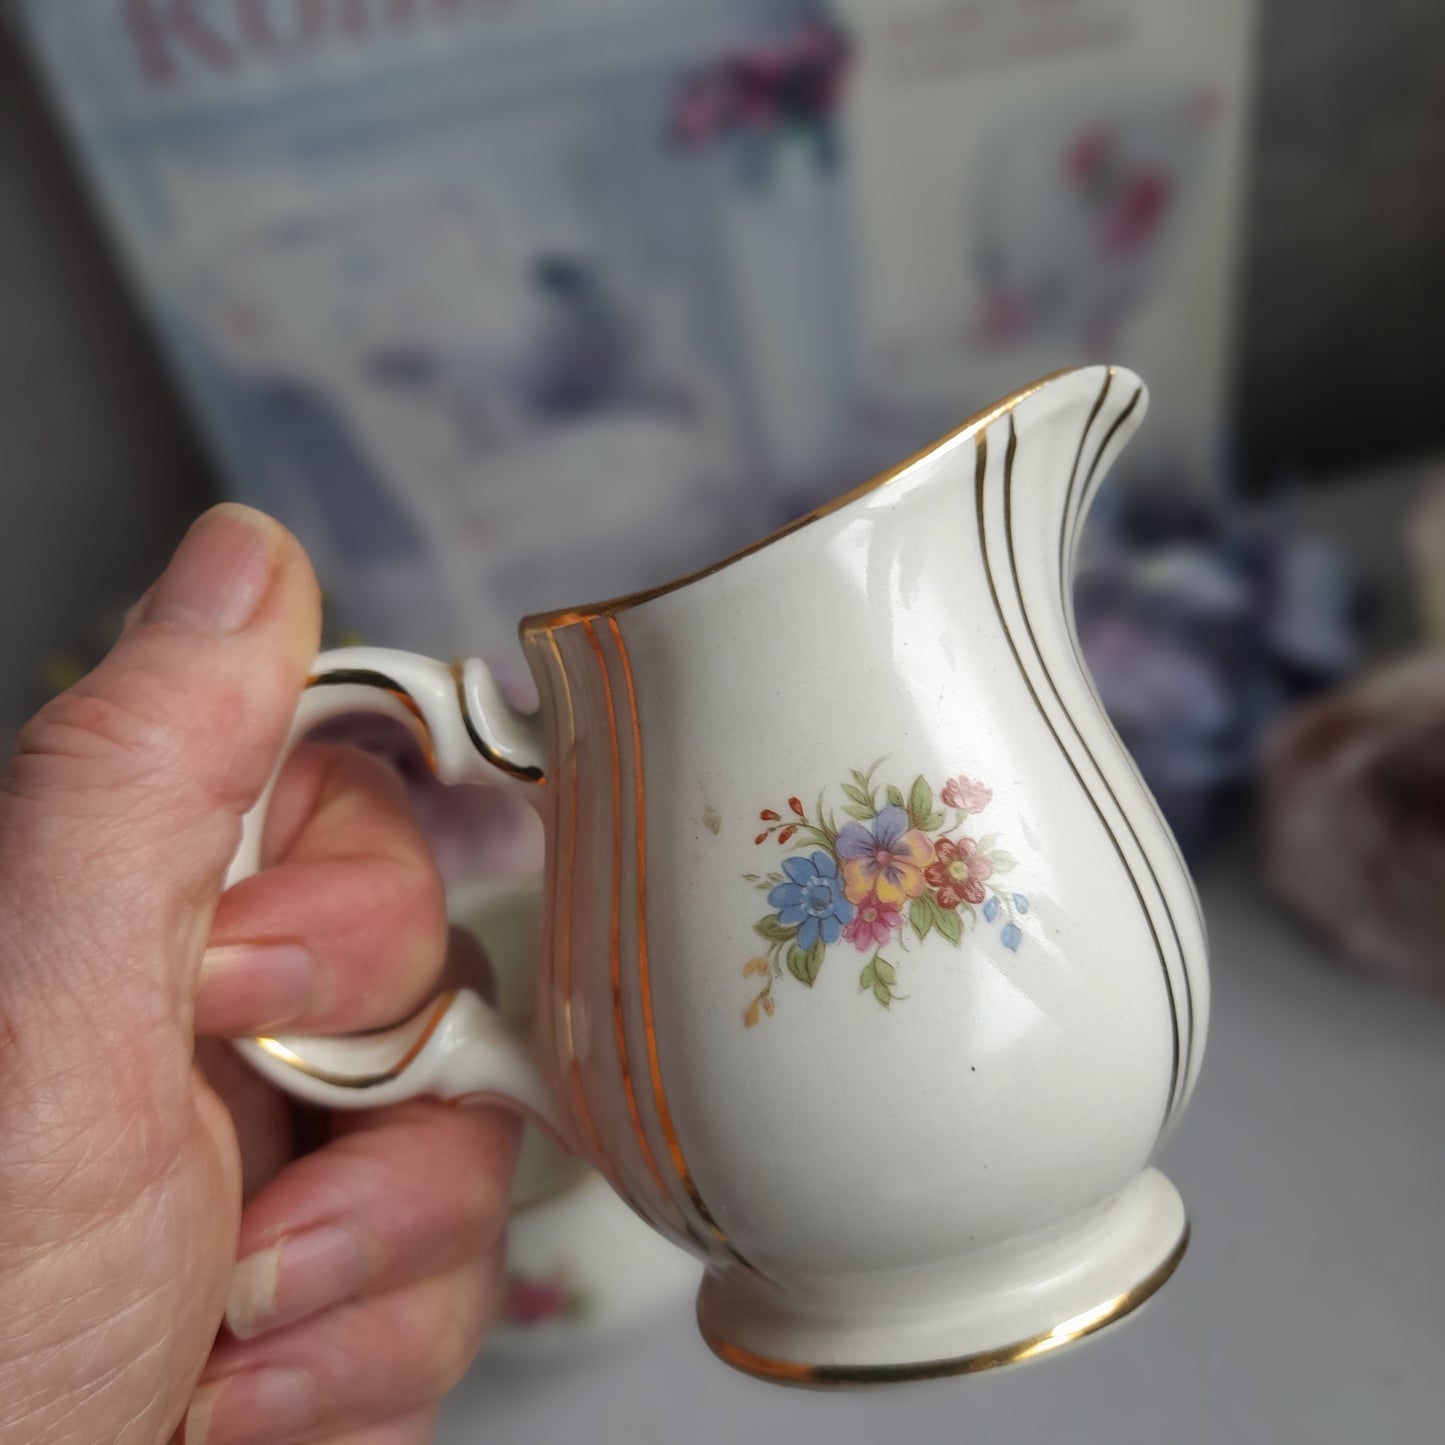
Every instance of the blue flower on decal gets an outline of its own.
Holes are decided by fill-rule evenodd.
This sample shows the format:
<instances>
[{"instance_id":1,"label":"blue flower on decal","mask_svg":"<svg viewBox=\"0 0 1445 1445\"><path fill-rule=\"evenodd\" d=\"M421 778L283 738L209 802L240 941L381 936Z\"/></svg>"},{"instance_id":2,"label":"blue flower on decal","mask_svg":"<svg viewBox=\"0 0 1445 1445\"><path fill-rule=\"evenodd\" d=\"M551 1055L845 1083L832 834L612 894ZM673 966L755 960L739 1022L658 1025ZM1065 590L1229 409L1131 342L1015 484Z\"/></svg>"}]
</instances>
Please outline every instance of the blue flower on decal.
<instances>
[{"instance_id":1,"label":"blue flower on decal","mask_svg":"<svg viewBox=\"0 0 1445 1445\"><path fill-rule=\"evenodd\" d=\"M996 922L1000 912L1000 905L996 895L990 895L984 904L982 910L984 918L990 923Z\"/></svg>"},{"instance_id":2,"label":"blue flower on decal","mask_svg":"<svg viewBox=\"0 0 1445 1445\"><path fill-rule=\"evenodd\" d=\"M1010 921L1001 931L1000 937L1003 944L1012 951L1017 951L1022 941L1022 933L1017 924Z\"/></svg>"},{"instance_id":3,"label":"blue flower on decal","mask_svg":"<svg viewBox=\"0 0 1445 1445\"><path fill-rule=\"evenodd\" d=\"M839 940L843 926L852 921L855 913L854 905L846 898L836 859L830 853L819 850L807 856L785 858L781 864L787 880L776 885L768 894L768 903L778 910L778 922L785 926L798 928L797 945L804 950L811 950L820 940L827 945Z\"/></svg>"}]
</instances>

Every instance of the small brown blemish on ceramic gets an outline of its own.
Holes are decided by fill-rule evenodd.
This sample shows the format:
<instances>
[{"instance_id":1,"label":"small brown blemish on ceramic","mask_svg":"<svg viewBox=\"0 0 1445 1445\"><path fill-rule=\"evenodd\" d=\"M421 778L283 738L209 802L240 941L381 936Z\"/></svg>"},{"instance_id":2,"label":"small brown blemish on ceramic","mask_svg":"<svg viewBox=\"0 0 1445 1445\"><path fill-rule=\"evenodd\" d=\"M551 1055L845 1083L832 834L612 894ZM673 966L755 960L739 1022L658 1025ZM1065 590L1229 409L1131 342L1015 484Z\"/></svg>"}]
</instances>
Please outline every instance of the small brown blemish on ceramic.
<instances>
[{"instance_id":1,"label":"small brown blemish on ceramic","mask_svg":"<svg viewBox=\"0 0 1445 1445\"><path fill-rule=\"evenodd\" d=\"M720 833L722 822L721 816L714 807L708 804L702 815L702 822L709 831L715 835Z\"/></svg>"}]
</instances>

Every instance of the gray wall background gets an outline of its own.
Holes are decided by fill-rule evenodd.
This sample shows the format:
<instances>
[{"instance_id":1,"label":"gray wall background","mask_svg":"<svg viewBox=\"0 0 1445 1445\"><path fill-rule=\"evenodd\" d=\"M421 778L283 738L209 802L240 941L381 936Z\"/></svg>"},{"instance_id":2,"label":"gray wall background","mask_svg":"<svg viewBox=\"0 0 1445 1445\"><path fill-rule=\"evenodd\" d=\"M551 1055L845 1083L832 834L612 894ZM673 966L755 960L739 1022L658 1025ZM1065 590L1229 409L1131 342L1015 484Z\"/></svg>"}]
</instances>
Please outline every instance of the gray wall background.
<instances>
[{"instance_id":1,"label":"gray wall background","mask_svg":"<svg viewBox=\"0 0 1445 1445\"><path fill-rule=\"evenodd\" d=\"M67 650L83 661L104 643L113 611L127 607L160 568L188 521L211 497L209 471L65 151L61 136L0 12L0 739L47 694L46 658Z\"/></svg>"},{"instance_id":2,"label":"gray wall background","mask_svg":"<svg viewBox=\"0 0 1445 1445\"><path fill-rule=\"evenodd\" d=\"M1253 485L1264 485L1281 466L1326 472L1445 445L1445 280L1445 4L1438 0L1260 0L1259 66L1237 350L1235 422L1242 466Z\"/></svg>"},{"instance_id":3,"label":"gray wall background","mask_svg":"<svg viewBox=\"0 0 1445 1445\"><path fill-rule=\"evenodd\" d=\"M1445 259L1445 3L1429 0L1261 0L1255 149L1249 186L1236 376L1236 440L1244 478L1262 487L1283 467L1320 474L1445 447L1445 291L1437 270ZM83 657L104 642L109 611L126 606L156 571L188 520L210 498L213 481L74 173L40 91L4 25L0 26L0 521L0 733L29 711L46 692L44 659L61 649Z\"/></svg>"}]
</instances>

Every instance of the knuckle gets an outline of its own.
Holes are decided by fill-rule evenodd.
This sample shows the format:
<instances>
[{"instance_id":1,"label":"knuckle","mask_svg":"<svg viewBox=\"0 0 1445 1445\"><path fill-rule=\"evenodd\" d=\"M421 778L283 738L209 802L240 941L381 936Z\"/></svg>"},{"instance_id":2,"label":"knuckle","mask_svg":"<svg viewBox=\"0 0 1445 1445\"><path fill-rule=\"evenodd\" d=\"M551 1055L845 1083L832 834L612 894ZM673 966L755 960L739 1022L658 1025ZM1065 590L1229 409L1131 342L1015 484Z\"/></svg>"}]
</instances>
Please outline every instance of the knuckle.
<instances>
[{"instance_id":1,"label":"knuckle","mask_svg":"<svg viewBox=\"0 0 1445 1445\"><path fill-rule=\"evenodd\" d=\"M454 1389L467 1373L476 1356L480 1342L480 1326L474 1311L470 1311L465 1319L458 1314L451 1317L442 1331L438 1344L430 1387L430 1399L440 1399Z\"/></svg>"},{"instance_id":2,"label":"knuckle","mask_svg":"<svg viewBox=\"0 0 1445 1445\"><path fill-rule=\"evenodd\" d=\"M423 930L429 943L444 932L445 896L441 882L428 855L421 848L389 851L383 859L385 866L378 870L376 903Z\"/></svg>"},{"instance_id":3,"label":"knuckle","mask_svg":"<svg viewBox=\"0 0 1445 1445\"><path fill-rule=\"evenodd\" d=\"M337 749L330 760L310 824L314 837L339 850L352 853L358 841L364 840L366 854L374 866L369 907L410 925L424 924L430 944L442 929L445 904L444 886L411 808L404 782L395 771L377 759L354 749Z\"/></svg>"},{"instance_id":4,"label":"knuckle","mask_svg":"<svg viewBox=\"0 0 1445 1445\"><path fill-rule=\"evenodd\" d=\"M345 744L334 746L330 767L330 784L373 794L403 813L408 808L406 784L397 769L373 753L359 746Z\"/></svg>"},{"instance_id":5,"label":"knuckle","mask_svg":"<svg viewBox=\"0 0 1445 1445\"><path fill-rule=\"evenodd\" d=\"M12 809L43 799L47 812L126 828L151 812L171 814L180 806L212 814L219 809L237 813L254 801L257 748L244 698L237 689L220 683L178 691L152 668L138 666L95 674L50 701L21 728L1 786Z\"/></svg>"},{"instance_id":6,"label":"knuckle","mask_svg":"<svg viewBox=\"0 0 1445 1445\"><path fill-rule=\"evenodd\" d=\"M415 1372L415 1404L425 1404L441 1399L461 1381L476 1357L484 1332L485 1290L475 1271L462 1269L412 1292L408 1305L410 1335L417 1347L411 1356Z\"/></svg>"},{"instance_id":7,"label":"knuckle","mask_svg":"<svg viewBox=\"0 0 1445 1445\"><path fill-rule=\"evenodd\" d=\"M424 975L430 978L445 956L449 934L444 892L430 863L425 858L391 859L369 870L370 889L366 907L367 924L374 936L385 937L387 953L394 962L388 976L398 988L406 988L406 981Z\"/></svg>"},{"instance_id":8,"label":"knuckle","mask_svg":"<svg viewBox=\"0 0 1445 1445\"><path fill-rule=\"evenodd\" d=\"M243 670L238 659L218 652L210 639L140 626L127 635L93 672L46 704L20 731L3 787L11 794L105 795L112 810L114 789L126 789L132 797L161 794L173 802L194 792L203 808L243 811L254 799L280 745L297 686L286 657L279 654L250 656ZM179 778L194 786L176 787Z\"/></svg>"},{"instance_id":9,"label":"knuckle","mask_svg":"<svg viewBox=\"0 0 1445 1445\"><path fill-rule=\"evenodd\" d=\"M131 690L71 691L56 698L23 727L0 784L0 858L13 879L25 877L38 897L52 896L51 908L64 907L69 879L56 871L57 859L67 859L72 867L94 861L90 892L97 898L118 875L114 859L174 835L176 826L200 816L215 818L215 804L194 761L194 749L183 728L158 705ZM113 890L105 908L126 918L134 914L131 896Z\"/></svg>"},{"instance_id":10,"label":"knuckle","mask_svg":"<svg viewBox=\"0 0 1445 1445\"><path fill-rule=\"evenodd\" d=\"M48 782L59 777L95 778L108 788L152 774L173 751L174 728L165 715L133 695L73 688L53 699L23 727L17 737L14 770L22 774L42 773Z\"/></svg>"},{"instance_id":11,"label":"knuckle","mask_svg":"<svg viewBox=\"0 0 1445 1445\"><path fill-rule=\"evenodd\" d=\"M509 1193L503 1182L491 1171L471 1170L460 1210L459 1225L472 1250L483 1258L490 1259L500 1254L505 1241L509 1212Z\"/></svg>"}]
</instances>

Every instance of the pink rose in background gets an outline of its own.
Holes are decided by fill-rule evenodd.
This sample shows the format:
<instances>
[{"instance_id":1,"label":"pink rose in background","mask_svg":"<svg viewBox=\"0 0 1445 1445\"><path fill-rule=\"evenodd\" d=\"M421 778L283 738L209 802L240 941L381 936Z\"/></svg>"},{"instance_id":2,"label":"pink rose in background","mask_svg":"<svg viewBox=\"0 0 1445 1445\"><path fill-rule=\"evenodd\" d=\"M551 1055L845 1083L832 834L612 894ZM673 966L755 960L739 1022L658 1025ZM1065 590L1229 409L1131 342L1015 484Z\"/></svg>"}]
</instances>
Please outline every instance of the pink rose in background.
<instances>
[{"instance_id":1,"label":"pink rose in background","mask_svg":"<svg viewBox=\"0 0 1445 1445\"><path fill-rule=\"evenodd\" d=\"M1219 89L1211 87L1197 92L1189 101L1188 112L1192 119L1201 124L1211 124L1221 116L1224 106L1224 97Z\"/></svg>"},{"instance_id":2,"label":"pink rose in background","mask_svg":"<svg viewBox=\"0 0 1445 1445\"><path fill-rule=\"evenodd\" d=\"M999 342L1017 339L1029 332L1031 315L1028 302L1015 291L1001 286L994 286L985 295L983 305L983 325L986 336L993 341Z\"/></svg>"},{"instance_id":3,"label":"pink rose in background","mask_svg":"<svg viewBox=\"0 0 1445 1445\"><path fill-rule=\"evenodd\" d=\"M1134 172L1125 181L1103 218L1099 235L1102 249L1111 256L1127 255L1139 249L1152 235L1164 218L1172 196L1170 179L1158 170L1146 169Z\"/></svg>"},{"instance_id":4,"label":"pink rose in background","mask_svg":"<svg viewBox=\"0 0 1445 1445\"><path fill-rule=\"evenodd\" d=\"M1445 651L1435 649L1383 668L1286 716L1266 741L1261 794L1264 873L1276 894L1358 966L1405 984L1445 994L1445 728Z\"/></svg>"},{"instance_id":5,"label":"pink rose in background","mask_svg":"<svg viewBox=\"0 0 1445 1445\"><path fill-rule=\"evenodd\" d=\"M551 1281L516 1277L509 1282L501 1314L508 1323L525 1326L536 1325L567 1316L572 1308L572 1301L564 1287Z\"/></svg>"},{"instance_id":6,"label":"pink rose in background","mask_svg":"<svg viewBox=\"0 0 1445 1445\"><path fill-rule=\"evenodd\" d=\"M1112 128L1103 124L1093 124L1079 133L1064 152L1062 167L1064 178L1077 184L1089 181L1097 172L1115 143Z\"/></svg>"},{"instance_id":7,"label":"pink rose in background","mask_svg":"<svg viewBox=\"0 0 1445 1445\"><path fill-rule=\"evenodd\" d=\"M873 948L886 946L894 934L902 929L903 917L900 909L881 903L875 894L871 894L859 905L852 921L842 929L842 937L853 944L861 952L866 952Z\"/></svg>"},{"instance_id":8,"label":"pink rose in background","mask_svg":"<svg viewBox=\"0 0 1445 1445\"><path fill-rule=\"evenodd\" d=\"M671 127L673 139L690 150L740 136L756 145L797 132L813 131L825 153L832 150L831 128L842 100L844 81L849 68L850 47L845 33L833 24L814 19L776 44L758 45L721 56L685 77L674 100Z\"/></svg>"},{"instance_id":9,"label":"pink rose in background","mask_svg":"<svg viewBox=\"0 0 1445 1445\"><path fill-rule=\"evenodd\" d=\"M718 87L700 83L695 88L679 97L673 119L676 138L685 146L699 146L712 139L722 125L721 116L722 103Z\"/></svg>"},{"instance_id":10,"label":"pink rose in background","mask_svg":"<svg viewBox=\"0 0 1445 1445\"><path fill-rule=\"evenodd\" d=\"M979 813L987 807L993 796L992 789L982 783L961 775L946 781L941 793L942 799L946 806L971 814Z\"/></svg>"}]
</instances>

